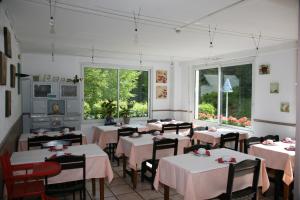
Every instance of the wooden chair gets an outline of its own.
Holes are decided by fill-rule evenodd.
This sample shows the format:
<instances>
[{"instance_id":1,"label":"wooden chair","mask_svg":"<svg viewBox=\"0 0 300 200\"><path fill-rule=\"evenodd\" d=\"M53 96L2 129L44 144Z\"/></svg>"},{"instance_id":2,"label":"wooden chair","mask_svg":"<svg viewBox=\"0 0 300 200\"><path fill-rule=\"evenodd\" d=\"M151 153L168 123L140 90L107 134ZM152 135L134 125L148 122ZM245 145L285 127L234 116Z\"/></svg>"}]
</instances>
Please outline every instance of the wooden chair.
<instances>
[{"instance_id":1,"label":"wooden chair","mask_svg":"<svg viewBox=\"0 0 300 200\"><path fill-rule=\"evenodd\" d=\"M266 140L273 140L274 142L278 142L279 140L279 135L268 135L263 137L262 138L262 142Z\"/></svg>"},{"instance_id":2,"label":"wooden chair","mask_svg":"<svg viewBox=\"0 0 300 200\"><path fill-rule=\"evenodd\" d=\"M193 132L194 134L193 127L193 123L183 122L185 123L181 123L177 124L177 134L179 134L180 130L182 130L189 129L190 131L188 135L187 136L191 138L193 137Z\"/></svg>"},{"instance_id":3,"label":"wooden chair","mask_svg":"<svg viewBox=\"0 0 300 200\"><path fill-rule=\"evenodd\" d=\"M256 198L257 193L258 189L258 184L260 169L261 163L262 162L258 159L254 160L245 160L235 164L230 163L229 168L228 176L226 193L221 194L218 198L218 199L225 200L229 200L240 199L238 200L246 199L250 199L255 200ZM233 185L235 178L246 175L247 174L253 174L252 185L252 186L246 188L238 191L233 192Z\"/></svg>"},{"instance_id":4,"label":"wooden chair","mask_svg":"<svg viewBox=\"0 0 300 200\"><path fill-rule=\"evenodd\" d=\"M63 196L67 194L73 194L73 198L74 200L75 192L80 192L80 199L86 199L85 185L86 177L86 159L85 154L79 156L77 155L68 155L60 156L53 158L45 158L45 161L57 162L61 164L61 167L62 171L65 170L78 169L82 169L82 179L75 181L66 182L54 184L48 184L48 177L45 178L45 183L46 193L47 195L56 196Z\"/></svg>"},{"instance_id":5,"label":"wooden chair","mask_svg":"<svg viewBox=\"0 0 300 200\"><path fill-rule=\"evenodd\" d=\"M170 122L174 119L169 118L165 118L167 119L162 119L159 121L164 122Z\"/></svg>"},{"instance_id":6,"label":"wooden chair","mask_svg":"<svg viewBox=\"0 0 300 200\"><path fill-rule=\"evenodd\" d=\"M175 131L177 135L178 133L178 129L176 124L163 124L162 127L162 133L164 133L166 131Z\"/></svg>"},{"instance_id":7,"label":"wooden chair","mask_svg":"<svg viewBox=\"0 0 300 200\"><path fill-rule=\"evenodd\" d=\"M160 121L157 119L151 119L146 121L148 122L146 123L154 123Z\"/></svg>"},{"instance_id":8,"label":"wooden chair","mask_svg":"<svg viewBox=\"0 0 300 200\"><path fill-rule=\"evenodd\" d=\"M8 200L16 199L20 199L32 197L39 197L43 200L51 199L46 196L45 191L44 184L42 180L36 180L35 181L36 177L32 177L32 174L24 174L18 175L14 174L14 172L19 171L24 171L29 170L29 171L33 169L33 164L31 164L11 165L10 158L10 154L7 152L1 156L2 173L6 187L7 191Z\"/></svg>"},{"instance_id":9,"label":"wooden chair","mask_svg":"<svg viewBox=\"0 0 300 200\"><path fill-rule=\"evenodd\" d=\"M238 151L239 135L239 133L229 133L225 134L221 134L220 143L220 148L226 148L231 149L237 151ZM230 142L234 142L234 148L229 147L225 145L225 144Z\"/></svg>"},{"instance_id":10,"label":"wooden chair","mask_svg":"<svg viewBox=\"0 0 300 200\"><path fill-rule=\"evenodd\" d=\"M162 132L159 130L149 130L147 131L140 131L137 133L142 134L153 134L158 131L158 132Z\"/></svg>"},{"instance_id":11,"label":"wooden chair","mask_svg":"<svg viewBox=\"0 0 300 200\"><path fill-rule=\"evenodd\" d=\"M70 141L72 144L72 145L77 143L78 144L82 145L82 134L65 134L61 136L56 137L58 138L58 140Z\"/></svg>"},{"instance_id":12,"label":"wooden chair","mask_svg":"<svg viewBox=\"0 0 300 200\"><path fill-rule=\"evenodd\" d=\"M45 135L40 136L30 137L29 137L27 141L28 149L29 150L33 147L37 147L41 148L42 144L45 143L46 143L53 140L58 140L56 139L58 138L53 136L53 137Z\"/></svg>"},{"instance_id":13,"label":"wooden chair","mask_svg":"<svg viewBox=\"0 0 300 200\"><path fill-rule=\"evenodd\" d=\"M153 184L156 172L157 167L158 165L159 159L157 159L157 151L161 150L170 149L174 149L173 155L177 155L178 143L178 139L171 139L167 138L165 139L157 140L156 142L154 139L153 146L152 159L147 160L142 162L141 173L141 180L143 183L144 179L145 179L151 182L152 188L153 189L154 189ZM151 174L151 176L146 176L146 172L149 171Z\"/></svg>"},{"instance_id":14,"label":"wooden chair","mask_svg":"<svg viewBox=\"0 0 300 200\"><path fill-rule=\"evenodd\" d=\"M204 131L208 130L208 126L203 127L201 126L197 127L196 127L192 130L197 131Z\"/></svg>"},{"instance_id":15,"label":"wooden chair","mask_svg":"<svg viewBox=\"0 0 300 200\"><path fill-rule=\"evenodd\" d=\"M193 151L200 149L198 148L203 148L207 150L210 150L211 148L212 147L208 144L204 145L200 144L196 144L198 145L194 145L189 147L184 147L184 154L186 154Z\"/></svg>"},{"instance_id":16,"label":"wooden chair","mask_svg":"<svg viewBox=\"0 0 300 200\"><path fill-rule=\"evenodd\" d=\"M249 138L244 140L244 153L248 154L248 149L249 149L251 145L258 144L260 144L262 140L262 138L260 137L251 137Z\"/></svg>"}]
</instances>

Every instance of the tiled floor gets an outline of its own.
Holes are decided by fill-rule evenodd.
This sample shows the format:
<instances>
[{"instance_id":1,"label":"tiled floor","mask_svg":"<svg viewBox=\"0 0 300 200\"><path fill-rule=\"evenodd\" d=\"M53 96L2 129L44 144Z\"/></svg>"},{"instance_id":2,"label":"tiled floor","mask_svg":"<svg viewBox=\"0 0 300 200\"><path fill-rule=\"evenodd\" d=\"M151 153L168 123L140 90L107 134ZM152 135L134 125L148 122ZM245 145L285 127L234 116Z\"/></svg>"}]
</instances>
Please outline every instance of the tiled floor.
<instances>
[{"instance_id":1,"label":"tiled floor","mask_svg":"<svg viewBox=\"0 0 300 200\"><path fill-rule=\"evenodd\" d=\"M105 181L105 200L163 200L163 189L160 187L159 191L151 190L151 186L149 182L146 181L142 183L138 179L137 189L133 191L131 181L129 175L124 179L122 176L122 168L120 167L113 167L114 173L114 177L113 181L109 184ZM99 186L97 181L96 184L96 197L92 197L92 185L91 181L87 181L87 186L86 184L87 190L86 194L87 196L87 200L99 199ZM178 194L175 190L171 189L170 192L170 200L182 200L184 199L182 195ZM263 200L270 200L274 199L272 196L273 187L271 184L271 190L266 197L261 196L260 199ZM117 164L112 164L114 166Z\"/></svg>"}]
</instances>

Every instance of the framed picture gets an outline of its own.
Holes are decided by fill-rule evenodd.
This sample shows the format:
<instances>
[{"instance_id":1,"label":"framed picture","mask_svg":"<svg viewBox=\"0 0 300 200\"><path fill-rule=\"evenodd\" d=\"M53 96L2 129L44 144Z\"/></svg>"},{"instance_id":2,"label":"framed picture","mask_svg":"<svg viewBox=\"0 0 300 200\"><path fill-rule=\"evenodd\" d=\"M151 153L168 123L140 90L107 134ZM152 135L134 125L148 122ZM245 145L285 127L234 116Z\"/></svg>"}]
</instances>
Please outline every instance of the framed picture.
<instances>
[{"instance_id":1,"label":"framed picture","mask_svg":"<svg viewBox=\"0 0 300 200\"><path fill-rule=\"evenodd\" d=\"M20 87L21 89L21 82L20 78L22 77L18 76L17 79L17 87L18 93L19 95L21 91ZM20 74L21 74L21 63L18 63L17 66L17 73Z\"/></svg>"},{"instance_id":2,"label":"framed picture","mask_svg":"<svg viewBox=\"0 0 300 200\"><path fill-rule=\"evenodd\" d=\"M0 85L6 85L7 67L7 61L6 57L3 52L0 52Z\"/></svg>"},{"instance_id":3,"label":"framed picture","mask_svg":"<svg viewBox=\"0 0 300 200\"><path fill-rule=\"evenodd\" d=\"M6 90L5 93L5 117L9 117L11 114L11 91Z\"/></svg>"},{"instance_id":4,"label":"framed picture","mask_svg":"<svg viewBox=\"0 0 300 200\"><path fill-rule=\"evenodd\" d=\"M10 84L11 88L15 88L16 77L15 73L16 75L16 66L12 64L10 66Z\"/></svg>"},{"instance_id":5,"label":"framed picture","mask_svg":"<svg viewBox=\"0 0 300 200\"><path fill-rule=\"evenodd\" d=\"M167 90L167 86L156 86L156 99L166 99L167 97L167 92L168 94Z\"/></svg>"},{"instance_id":6,"label":"framed picture","mask_svg":"<svg viewBox=\"0 0 300 200\"><path fill-rule=\"evenodd\" d=\"M156 73L156 83L167 83L167 71L165 70L157 70Z\"/></svg>"},{"instance_id":7,"label":"framed picture","mask_svg":"<svg viewBox=\"0 0 300 200\"><path fill-rule=\"evenodd\" d=\"M283 112L290 112L290 106L288 102L282 102L280 106L280 111Z\"/></svg>"},{"instance_id":8,"label":"framed picture","mask_svg":"<svg viewBox=\"0 0 300 200\"><path fill-rule=\"evenodd\" d=\"M278 93L279 93L279 83L277 82L271 82L270 85L270 92L271 94Z\"/></svg>"},{"instance_id":9,"label":"framed picture","mask_svg":"<svg viewBox=\"0 0 300 200\"><path fill-rule=\"evenodd\" d=\"M262 75L270 74L270 65L268 64L261 64L259 67L259 74Z\"/></svg>"},{"instance_id":10,"label":"framed picture","mask_svg":"<svg viewBox=\"0 0 300 200\"><path fill-rule=\"evenodd\" d=\"M6 27L4 27L4 47L6 56L10 58L12 57L11 41L11 36L8 28Z\"/></svg>"}]
</instances>

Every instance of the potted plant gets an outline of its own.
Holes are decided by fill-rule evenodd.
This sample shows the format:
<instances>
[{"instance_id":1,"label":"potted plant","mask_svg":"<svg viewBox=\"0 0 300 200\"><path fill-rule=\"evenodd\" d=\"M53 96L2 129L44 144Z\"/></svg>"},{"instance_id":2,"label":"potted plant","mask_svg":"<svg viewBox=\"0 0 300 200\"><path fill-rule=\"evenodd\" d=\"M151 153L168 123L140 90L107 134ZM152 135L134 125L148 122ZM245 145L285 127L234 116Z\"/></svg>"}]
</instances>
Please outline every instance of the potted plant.
<instances>
[{"instance_id":1,"label":"potted plant","mask_svg":"<svg viewBox=\"0 0 300 200\"><path fill-rule=\"evenodd\" d=\"M116 106L114 102L112 101L114 100L110 100L103 102L101 106L102 110L102 113L105 117L105 125L112 125L117 124L114 121L113 114L116 110Z\"/></svg>"},{"instance_id":2,"label":"potted plant","mask_svg":"<svg viewBox=\"0 0 300 200\"><path fill-rule=\"evenodd\" d=\"M133 108L133 102L130 102L126 105L128 106L121 106L120 116L123 117L124 124L129 124L130 122L131 109Z\"/></svg>"}]
</instances>

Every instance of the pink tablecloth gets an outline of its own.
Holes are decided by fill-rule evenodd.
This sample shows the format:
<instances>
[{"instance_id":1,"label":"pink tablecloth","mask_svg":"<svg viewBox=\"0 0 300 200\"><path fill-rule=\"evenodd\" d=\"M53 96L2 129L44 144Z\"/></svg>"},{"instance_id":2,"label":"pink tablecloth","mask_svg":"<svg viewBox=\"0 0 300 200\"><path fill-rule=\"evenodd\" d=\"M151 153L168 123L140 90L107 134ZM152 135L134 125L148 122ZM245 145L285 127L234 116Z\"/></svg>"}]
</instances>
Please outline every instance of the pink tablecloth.
<instances>
[{"instance_id":1,"label":"pink tablecloth","mask_svg":"<svg viewBox=\"0 0 300 200\"><path fill-rule=\"evenodd\" d=\"M240 137L239 140L243 140L247 138L248 138L248 133L244 132L240 132L239 130L230 129L226 128L218 128L216 132L208 131L195 131L193 137L193 139L198 140L202 141L200 142L210 143L214 146L220 143L220 140L221 134L225 134L233 132L238 132L240 133Z\"/></svg>"},{"instance_id":2,"label":"pink tablecloth","mask_svg":"<svg viewBox=\"0 0 300 200\"><path fill-rule=\"evenodd\" d=\"M18 151L27 151L28 149L28 144L27 142L29 137L33 137L37 136L36 134L28 133L22 133L20 137L18 143ZM72 131L73 134L82 134L82 144L87 144L87 142L86 135L81 132L83 131ZM43 135L54 136L59 135L62 133L56 132L48 132Z\"/></svg>"},{"instance_id":3,"label":"pink tablecloth","mask_svg":"<svg viewBox=\"0 0 300 200\"><path fill-rule=\"evenodd\" d=\"M154 183L154 187L158 190L159 182L160 182L176 190L179 194L184 195L184 200L200 200L213 198L225 192L226 192L229 164L221 164L216 161L216 159L222 156L231 156L236 158L237 162L247 159L255 159L254 156L249 155L227 149L215 149L211 151L211 157L201 157L191 154L187 154L162 158L159 163ZM245 175L245 176L236 178L234 181L234 191L245 188L251 185L253 176ZM264 159L262 162L259 183L264 193L268 189L270 185L267 174Z\"/></svg>"},{"instance_id":4,"label":"pink tablecloth","mask_svg":"<svg viewBox=\"0 0 300 200\"><path fill-rule=\"evenodd\" d=\"M103 178L107 177L109 182L111 182L113 178L113 173L109 159L106 153L95 144L90 144L86 145L81 145L68 147L65 151L66 153L70 153L74 155L79 155L86 154L86 179L97 178ZM56 153L48 151L48 149L40 149L36 150L17 152L13 152L11 159L12 164L23 164L28 163L43 162L46 157L50 157ZM49 183L58 183L67 181L71 181L78 180L82 178L82 174L80 170L76 169L71 169L73 170L62 171L59 175L49 178Z\"/></svg>"},{"instance_id":5,"label":"pink tablecloth","mask_svg":"<svg viewBox=\"0 0 300 200\"><path fill-rule=\"evenodd\" d=\"M147 126L149 130L162 130L162 125L169 124L173 124L182 123L182 121L171 120L173 121L165 122L159 122L161 121L151 123L147 123Z\"/></svg>"},{"instance_id":6,"label":"pink tablecloth","mask_svg":"<svg viewBox=\"0 0 300 200\"><path fill-rule=\"evenodd\" d=\"M118 144L116 152L117 157L118 156L122 156L120 155L125 154L125 156L129 157L129 165L131 168L136 170L140 168L141 164L144 160L150 159L152 158L153 140L153 136L150 134L147 134L143 135L139 138L121 137ZM178 138L178 154L182 154L183 152L183 148L189 146L190 144L190 139L187 137L181 136L174 133L166 133L168 134L164 134L164 137L173 139ZM157 157L160 158L166 156L172 155L174 151L166 150L162 150L157 152Z\"/></svg>"},{"instance_id":7,"label":"pink tablecloth","mask_svg":"<svg viewBox=\"0 0 300 200\"><path fill-rule=\"evenodd\" d=\"M261 144L253 145L250 147L249 154L263 158L266 160L266 166L269 168L279 170L283 170L284 172L283 181L288 185L292 182L294 178L293 174L295 158L295 151L288 151L284 149L288 147L292 144L289 144L281 142L275 142L274 145L265 145Z\"/></svg>"},{"instance_id":8,"label":"pink tablecloth","mask_svg":"<svg viewBox=\"0 0 300 200\"><path fill-rule=\"evenodd\" d=\"M102 149L106 148L106 145L110 143L117 143L118 137L118 129L121 128L121 127L113 126L94 126L93 141L93 143L95 143L99 145ZM137 125L131 124L133 125L127 125L122 127L125 127L129 127L138 128L138 131L146 131L149 129L145 126L141 125Z\"/></svg>"}]
</instances>

